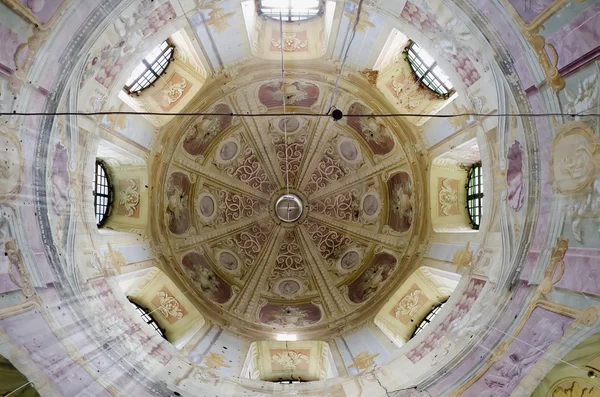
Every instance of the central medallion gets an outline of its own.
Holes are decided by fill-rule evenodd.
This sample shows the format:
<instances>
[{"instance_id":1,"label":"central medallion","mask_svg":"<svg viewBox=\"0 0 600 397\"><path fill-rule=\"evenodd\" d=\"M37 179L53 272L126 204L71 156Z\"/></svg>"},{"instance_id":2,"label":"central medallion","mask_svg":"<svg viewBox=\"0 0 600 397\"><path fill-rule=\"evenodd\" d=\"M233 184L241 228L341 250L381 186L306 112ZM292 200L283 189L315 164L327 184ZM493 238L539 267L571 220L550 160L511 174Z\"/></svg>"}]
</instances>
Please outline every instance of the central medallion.
<instances>
[{"instance_id":1,"label":"central medallion","mask_svg":"<svg viewBox=\"0 0 600 397\"><path fill-rule=\"evenodd\" d=\"M296 221L302 216L303 210L303 206L302 202L300 198L294 194L285 194L280 196L275 203L275 212L277 217L282 221L287 223L291 223Z\"/></svg>"}]
</instances>

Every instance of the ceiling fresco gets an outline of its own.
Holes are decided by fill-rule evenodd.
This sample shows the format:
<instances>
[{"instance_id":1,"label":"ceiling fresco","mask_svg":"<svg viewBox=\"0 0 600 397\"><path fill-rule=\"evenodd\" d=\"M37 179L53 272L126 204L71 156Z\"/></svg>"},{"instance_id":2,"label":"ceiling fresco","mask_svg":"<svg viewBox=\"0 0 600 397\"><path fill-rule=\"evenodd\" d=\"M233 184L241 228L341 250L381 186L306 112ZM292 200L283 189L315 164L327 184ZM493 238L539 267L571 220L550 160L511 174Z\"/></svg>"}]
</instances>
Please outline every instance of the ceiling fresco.
<instances>
[{"instance_id":1,"label":"ceiling fresco","mask_svg":"<svg viewBox=\"0 0 600 397\"><path fill-rule=\"evenodd\" d=\"M159 172L163 175L154 207L161 209L162 222L157 223L157 232L174 262L200 303L218 313L216 321L234 322L241 333L246 328L259 330L263 327L300 331L316 329L328 330L347 316L355 318L368 309L367 301L376 302L388 293L392 279L402 278L410 267L404 260L412 236L415 194L411 168L401 142L407 138L377 118L358 118L340 122L297 116L281 116L284 96L287 108L298 112L323 106L329 86L289 79L284 85L277 81L259 81L234 89L224 98L216 98L216 104L207 106L213 112L226 113L238 109L240 98L248 100L245 105L254 111L267 114L264 118L241 118L237 116L204 116L177 125L178 133L168 126L163 141L171 153L162 152L161 157L170 159ZM299 198L302 209L297 221L287 222L278 217L275 206L278 198L289 192ZM372 113L374 109L348 95L346 108L353 114Z\"/></svg>"}]
</instances>

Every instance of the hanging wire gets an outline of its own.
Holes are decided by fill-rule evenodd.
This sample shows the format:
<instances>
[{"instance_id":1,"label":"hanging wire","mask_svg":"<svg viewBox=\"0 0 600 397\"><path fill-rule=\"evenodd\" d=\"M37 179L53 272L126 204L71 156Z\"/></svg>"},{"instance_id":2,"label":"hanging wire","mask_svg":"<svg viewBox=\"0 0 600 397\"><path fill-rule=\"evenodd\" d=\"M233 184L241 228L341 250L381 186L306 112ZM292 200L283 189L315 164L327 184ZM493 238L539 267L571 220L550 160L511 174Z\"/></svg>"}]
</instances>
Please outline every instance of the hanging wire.
<instances>
[{"instance_id":1,"label":"hanging wire","mask_svg":"<svg viewBox=\"0 0 600 397\"><path fill-rule=\"evenodd\" d=\"M357 8L357 13L354 25L352 31L350 39L340 66L340 71L336 79L333 91L332 91L329 103L327 109L327 113L328 115L333 106L334 95L338 89L340 79L342 75L344 68L345 64L349 54L349 50L354 40L359 22L360 18L361 9L362 9L363 0L359 0Z\"/></svg>"},{"instance_id":2,"label":"hanging wire","mask_svg":"<svg viewBox=\"0 0 600 397\"><path fill-rule=\"evenodd\" d=\"M285 80L284 55L283 28L282 11L280 8L279 12L280 16L279 22L280 28L280 39L281 61L282 88L283 115L284 125L284 140L285 162L285 166L286 192L289 196L290 191L289 180L289 168L288 151L287 128L286 103ZM288 205L288 212L289 210L289 203Z\"/></svg>"},{"instance_id":3,"label":"hanging wire","mask_svg":"<svg viewBox=\"0 0 600 397\"><path fill-rule=\"evenodd\" d=\"M219 116L242 117L275 117L292 116L315 117L331 117L331 114L297 112L293 113L232 113L196 112L173 113L165 112L147 112L125 111L102 111L86 112L82 111L68 112L0 112L0 117L7 116L101 116L105 115L156 116L181 117ZM544 113L508 113L488 114L484 113L466 112L468 113L444 114L404 113L376 114L344 114L344 118L374 118L418 117L441 118L476 117L569 117L573 118L578 117L600 117L600 113L562 113L558 112Z\"/></svg>"}]
</instances>

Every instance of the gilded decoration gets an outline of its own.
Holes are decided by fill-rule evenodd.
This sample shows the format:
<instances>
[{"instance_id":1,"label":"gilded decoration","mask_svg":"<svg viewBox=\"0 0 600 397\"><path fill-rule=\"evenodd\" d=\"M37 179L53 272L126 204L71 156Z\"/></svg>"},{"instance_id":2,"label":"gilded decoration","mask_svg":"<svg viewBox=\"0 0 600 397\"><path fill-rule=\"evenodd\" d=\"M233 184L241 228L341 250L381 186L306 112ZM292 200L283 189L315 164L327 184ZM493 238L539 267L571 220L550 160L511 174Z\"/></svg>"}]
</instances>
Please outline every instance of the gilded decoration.
<instances>
[{"instance_id":1,"label":"gilded decoration","mask_svg":"<svg viewBox=\"0 0 600 397\"><path fill-rule=\"evenodd\" d=\"M403 259L414 247L407 248L406 241L416 231L422 232L421 204L415 202L416 179L413 169L406 165L401 124L388 125L386 119L359 118L327 128L326 123L300 116L265 118L235 122L226 114L243 109L279 113L285 96L286 103L299 111L308 111L321 101L324 87L321 82L286 79L285 87L272 79L272 73L260 70L262 78L249 79L249 87L231 88L235 94L225 98L220 91L211 92L205 99L206 110L224 114L173 120L165 129L158 167L151 170L161 179L150 194L149 208L159 208L160 216L152 220L154 245L160 236L163 252L173 252L166 258L177 258L190 300L213 321L232 323L243 334L276 329L330 332L344 327L343 317L361 318L350 327L358 326L370 316L366 302L379 301L397 285L391 281L403 277L409 265ZM298 221L287 223L276 216L275 203L286 190L288 180L290 193L300 198L304 210ZM344 106L356 113L372 111L351 97ZM395 205L388 211L390 199Z\"/></svg>"},{"instance_id":2,"label":"gilded decoration","mask_svg":"<svg viewBox=\"0 0 600 397\"><path fill-rule=\"evenodd\" d=\"M600 397L600 392L598 388L594 386L586 384L588 382L578 381L572 381L570 388L566 385L558 386L549 394L549 397Z\"/></svg>"},{"instance_id":3,"label":"gilded decoration","mask_svg":"<svg viewBox=\"0 0 600 397\"><path fill-rule=\"evenodd\" d=\"M354 362L347 368L356 368L360 370L364 370L374 365L374 361L379 355L379 353L369 354L369 352L363 351L354 358Z\"/></svg>"}]
</instances>

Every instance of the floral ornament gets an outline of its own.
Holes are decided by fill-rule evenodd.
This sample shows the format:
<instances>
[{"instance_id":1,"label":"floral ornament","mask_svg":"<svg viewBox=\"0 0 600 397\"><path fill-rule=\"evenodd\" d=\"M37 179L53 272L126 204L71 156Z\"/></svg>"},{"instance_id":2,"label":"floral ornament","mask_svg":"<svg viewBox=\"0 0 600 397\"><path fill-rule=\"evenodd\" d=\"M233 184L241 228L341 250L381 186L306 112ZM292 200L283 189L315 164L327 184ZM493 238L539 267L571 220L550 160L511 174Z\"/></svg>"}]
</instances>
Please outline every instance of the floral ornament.
<instances>
[{"instance_id":1,"label":"floral ornament","mask_svg":"<svg viewBox=\"0 0 600 397\"><path fill-rule=\"evenodd\" d=\"M448 216L452 215L453 206L457 206L458 202L458 191L452 188L450 184L451 180L447 178L442 181L442 187L439 193L438 198L440 204L444 215Z\"/></svg>"},{"instance_id":2,"label":"floral ornament","mask_svg":"<svg viewBox=\"0 0 600 397\"><path fill-rule=\"evenodd\" d=\"M176 83L168 82L165 87L161 91L161 93L164 94L163 100L165 101L168 106L178 101L183 95L187 86L187 80L183 77L180 82Z\"/></svg>"},{"instance_id":3,"label":"floral ornament","mask_svg":"<svg viewBox=\"0 0 600 397\"><path fill-rule=\"evenodd\" d=\"M180 304L174 297L167 292L163 291L159 291L157 295L159 302L158 310L163 316L167 318L171 316L179 320L183 318L184 314L181 309Z\"/></svg>"},{"instance_id":4,"label":"floral ornament","mask_svg":"<svg viewBox=\"0 0 600 397\"><path fill-rule=\"evenodd\" d=\"M515 140L513 144L510 147L507 157L508 163L507 177L508 199L510 208L518 212L522 208L525 195L525 190L523 178L523 151L520 142Z\"/></svg>"},{"instance_id":5,"label":"floral ornament","mask_svg":"<svg viewBox=\"0 0 600 397\"><path fill-rule=\"evenodd\" d=\"M412 316L418 311L421 306L419 300L421 295L423 295L423 291L419 290L415 290L410 293L403 298L399 303L396 309L395 313L395 317L399 318L405 315Z\"/></svg>"},{"instance_id":6,"label":"floral ornament","mask_svg":"<svg viewBox=\"0 0 600 397\"><path fill-rule=\"evenodd\" d=\"M582 388L577 381L574 381L570 389L566 389L562 387L558 387L552 392L552 397L600 397L600 392L598 392L598 389L592 388Z\"/></svg>"},{"instance_id":7,"label":"floral ornament","mask_svg":"<svg viewBox=\"0 0 600 397\"><path fill-rule=\"evenodd\" d=\"M307 40L303 40L297 37L297 34L293 32L282 32L283 40L283 45L281 39L272 39L272 45L277 48L283 48L284 51L289 52L293 52L307 47Z\"/></svg>"},{"instance_id":8,"label":"floral ornament","mask_svg":"<svg viewBox=\"0 0 600 397\"><path fill-rule=\"evenodd\" d=\"M140 199L139 189L137 183L133 179L129 179L128 182L129 184L126 189L119 192L119 205L123 206L127 212L126 216L131 217L134 215L137 206L139 205Z\"/></svg>"},{"instance_id":9,"label":"floral ornament","mask_svg":"<svg viewBox=\"0 0 600 397\"><path fill-rule=\"evenodd\" d=\"M300 365L304 363L308 363L309 359L307 355L293 351L285 351L271 356L272 363L277 363L281 365L285 370L293 371Z\"/></svg>"}]
</instances>

